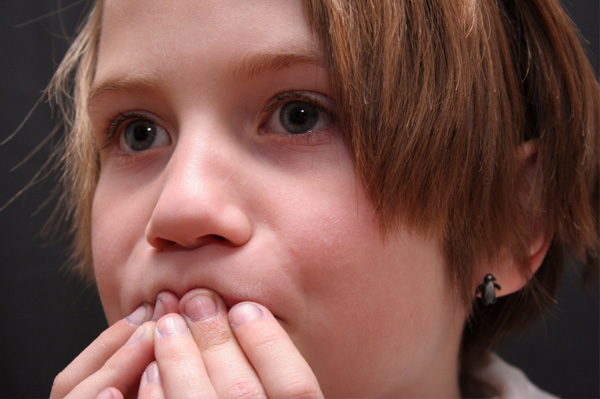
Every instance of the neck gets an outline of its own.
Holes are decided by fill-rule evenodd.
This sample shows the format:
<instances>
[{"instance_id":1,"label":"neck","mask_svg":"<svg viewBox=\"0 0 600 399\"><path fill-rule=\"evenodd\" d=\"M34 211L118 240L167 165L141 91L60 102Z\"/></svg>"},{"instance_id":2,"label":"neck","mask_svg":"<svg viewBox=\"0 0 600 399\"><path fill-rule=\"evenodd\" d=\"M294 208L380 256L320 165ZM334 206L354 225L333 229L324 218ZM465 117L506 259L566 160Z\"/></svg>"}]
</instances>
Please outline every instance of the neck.
<instances>
[{"instance_id":1,"label":"neck","mask_svg":"<svg viewBox=\"0 0 600 399\"><path fill-rule=\"evenodd\" d=\"M461 398L460 380L459 375L461 369L459 359L464 323L462 316L458 315L454 326L441 333L445 335L445 339L438 340L439 344L434 346L424 348L421 360L409 372L410 376L407 375L405 381L415 381L411 386L404 386L399 390L390 393L389 397L439 398Z\"/></svg>"}]
</instances>

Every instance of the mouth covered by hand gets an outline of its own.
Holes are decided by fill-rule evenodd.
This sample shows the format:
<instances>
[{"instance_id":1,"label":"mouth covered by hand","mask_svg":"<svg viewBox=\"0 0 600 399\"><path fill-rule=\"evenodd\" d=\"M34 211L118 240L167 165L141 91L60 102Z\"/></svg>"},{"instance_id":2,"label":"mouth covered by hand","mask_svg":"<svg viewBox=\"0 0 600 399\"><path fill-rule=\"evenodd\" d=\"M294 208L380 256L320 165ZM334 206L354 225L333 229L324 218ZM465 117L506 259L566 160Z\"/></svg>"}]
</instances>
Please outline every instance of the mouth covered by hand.
<instances>
[{"instance_id":1,"label":"mouth covered by hand","mask_svg":"<svg viewBox=\"0 0 600 399\"><path fill-rule=\"evenodd\" d=\"M309 366L278 321L266 307L254 302L238 302L230 306L214 291L202 288L189 291L180 298L166 290L157 295L156 305L143 304L129 316L115 323L104 332L56 378L50 398L74 398L89 397L118 399L133 396L140 398L193 397L300 397L323 398L317 379Z\"/></svg>"},{"instance_id":2,"label":"mouth covered by hand","mask_svg":"<svg viewBox=\"0 0 600 399\"><path fill-rule=\"evenodd\" d=\"M240 301L230 300L228 304L222 297L212 290L203 288L192 290L183 295L180 300L173 292L165 291L158 293L151 320L156 321L168 313L178 313L190 320L199 320L211 317L217 315L221 304L227 312L228 310Z\"/></svg>"}]
</instances>

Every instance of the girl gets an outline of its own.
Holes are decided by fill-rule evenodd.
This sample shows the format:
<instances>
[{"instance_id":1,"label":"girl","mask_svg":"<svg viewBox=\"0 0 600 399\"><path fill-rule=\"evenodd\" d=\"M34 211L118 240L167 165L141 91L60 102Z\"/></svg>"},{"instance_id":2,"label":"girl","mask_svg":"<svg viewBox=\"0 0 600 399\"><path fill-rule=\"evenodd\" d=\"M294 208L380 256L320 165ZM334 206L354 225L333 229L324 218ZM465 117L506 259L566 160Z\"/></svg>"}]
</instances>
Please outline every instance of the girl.
<instances>
[{"instance_id":1,"label":"girl","mask_svg":"<svg viewBox=\"0 0 600 399\"><path fill-rule=\"evenodd\" d=\"M62 106L70 132L65 143L65 206L73 220L78 270L96 282L110 327L56 378L52 398L191 397L402 397L546 395L490 352L499 339L539 316L551 302L566 254L581 260L589 272L597 272L597 226L599 94L597 83L568 18L555 1L333 1L98 0L48 90Z\"/></svg>"}]
</instances>

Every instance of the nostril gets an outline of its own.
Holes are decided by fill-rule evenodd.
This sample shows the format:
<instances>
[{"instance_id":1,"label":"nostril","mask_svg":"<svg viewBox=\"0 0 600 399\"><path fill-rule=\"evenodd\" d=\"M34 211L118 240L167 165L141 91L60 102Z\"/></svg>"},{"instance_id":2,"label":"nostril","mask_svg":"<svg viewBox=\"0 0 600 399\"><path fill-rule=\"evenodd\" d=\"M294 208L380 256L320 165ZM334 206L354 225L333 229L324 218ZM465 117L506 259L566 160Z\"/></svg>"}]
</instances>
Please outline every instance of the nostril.
<instances>
[{"instance_id":1,"label":"nostril","mask_svg":"<svg viewBox=\"0 0 600 399\"><path fill-rule=\"evenodd\" d=\"M212 234L197 238L195 241L185 242L180 242L166 239L158 237L155 237L148 241L150 245L160 251L170 251L186 249L193 249L212 243L229 241L225 237L218 235Z\"/></svg>"},{"instance_id":2,"label":"nostril","mask_svg":"<svg viewBox=\"0 0 600 399\"><path fill-rule=\"evenodd\" d=\"M162 251L167 250L174 247L179 245L176 242L169 240L157 237L151 240L150 244L155 248Z\"/></svg>"}]
</instances>

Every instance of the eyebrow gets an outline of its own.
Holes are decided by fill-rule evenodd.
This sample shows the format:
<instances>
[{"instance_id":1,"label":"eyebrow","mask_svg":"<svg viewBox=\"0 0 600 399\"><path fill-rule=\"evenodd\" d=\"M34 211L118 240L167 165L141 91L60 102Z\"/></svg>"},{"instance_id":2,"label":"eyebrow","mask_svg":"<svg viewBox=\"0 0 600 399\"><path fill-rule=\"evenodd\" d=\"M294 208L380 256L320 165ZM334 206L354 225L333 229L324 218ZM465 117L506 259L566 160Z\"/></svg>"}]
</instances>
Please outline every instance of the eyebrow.
<instances>
[{"instance_id":1,"label":"eyebrow","mask_svg":"<svg viewBox=\"0 0 600 399\"><path fill-rule=\"evenodd\" d=\"M237 58L229 62L228 69L235 80L251 79L263 75L280 71L298 64L309 64L323 67L324 63L321 57L306 51L294 51L277 53L269 52L262 52L250 54L241 58ZM147 76L139 75L126 75L112 78L100 83L92 85L88 97L88 106L105 94L113 92L136 91L153 91L157 90L159 79L151 73Z\"/></svg>"},{"instance_id":2,"label":"eyebrow","mask_svg":"<svg viewBox=\"0 0 600 399\"><path fill-rule=\"evenodd\" d=\"M88 96L88 106L103 95L112 92L135 91L148 91L157 90L158 80L152 76L130 75L124 75L101 82L92 86Z\"/></svg>"},{"instance_id":3,"label":"eyebrow","mask_svg":"<svg viewBox=\"0 0 600 399\"><path fill-rule=\"evenodd\" d=\"M251 79L265 74L274 73L284 69L289 68L297 64L310 64L322 67L324 63L321 57L307 51L299 50L301 51L275 53L269 52L262 52L248 55L240 59L234 59L229 64L229 69L234 78L240 80L247 79Z\"/></svg>"}]
</instances>

